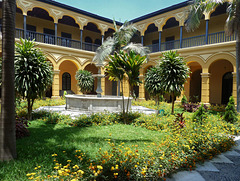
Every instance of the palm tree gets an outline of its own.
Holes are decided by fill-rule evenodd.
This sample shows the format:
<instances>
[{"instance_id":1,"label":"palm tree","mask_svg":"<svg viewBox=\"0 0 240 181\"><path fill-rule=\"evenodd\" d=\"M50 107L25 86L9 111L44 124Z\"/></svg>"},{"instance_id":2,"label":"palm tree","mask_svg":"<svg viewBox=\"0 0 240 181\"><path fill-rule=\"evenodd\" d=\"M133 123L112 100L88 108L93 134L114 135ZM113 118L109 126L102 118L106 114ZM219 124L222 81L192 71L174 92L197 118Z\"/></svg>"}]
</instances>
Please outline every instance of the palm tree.
<instances>
[{"instance_id":1,"label":"palm tree","mask_svg":"<svg viewBox=\"0 0 240 181\"><path fill-rule=\"evenodd\" d=\"M142 56L146 55L149 53L149 49L146 47L142 46L142 44L136 43L130 43L131 40L133 36L137 30L134 25L126 21L120 28L118 28L115 21L113 21L115 29L116 30L112 37L108 37L103 43L96 51L96 53L92 61L98 64L101 64L106 60L109 55L114 53L115 52L119 52L120 50L124 50L128 51L132 50L138 54L140 54Z\"/></svg>"},{"instance_id":2,"label":"palm tree","mask_svg":"<svg viewBox=\"0 0 240 181\"><path fill-rule=\"evenodd\" d=\"M236 62L237 90L237 112L240 112L240 77L239 73L240 65L240 1L238 0L193 0L193 4L191 6L187 21L186 22L186 27L188 31L193 30L199 26L201 18L202 18L204 12L210 12L216 8L218 6L224 3L227 3L228 7L227 6L227 11L228 17L226 21L225 28L226 32L230 35L236 33L237 36L236 41Z\"/></svg>"},{"instance_id":3,"label":"palm tree","mask_svg":"<svg viewBox=\"0 0 240 181\"><path fill-rule=\"evenodd\" d=\"M15 24L16 4L16 0L3 0L2 5L2 17L3 21L2 32L2 51L3 49L2 56L3 60L2 69L2 100L1 109L0 132L0 161L5 161L13 159L17 157L16 150L15 124L15 101L14 78L14 54L15 32Z\"/></svg>"},{"instance_id":4,"label":"palm tree","mask_svg":"<svg viewBox=\"0 0 240 181\"><path fill-rule=\"evenodd\" d=\"M130 51L125 53L122 51L120 51L120 55L123 61L123 63L122 68L123 68L126 75L127 75L127 79L129 84L129 92L132 97L134 92L134 90L133 92L134 86L139 86L140 83L142 83L139 79L139 71L142 65L146 60L146 56L142 56L138 54L134 53L136 52L132 50ZM126 108L127 112L129 107L130 96L129 95L127 106L127 110Z\"/></svg>"},{"instance_id":5,"label":"palm tree","mask_svg":"<svg viewBox=\"0 0 240 181\"><path fill-rule=\"evenodd\" d=\"M108 74L109 78L109 80L114 81L119 81L121 85L122 91L123 93L123 81L125 77L125 72L123 68L122 69L123 62L121 56L116 52L115 51L114 55L110 55L109 57L110 61L106 67L106 73ZM124 100L124 96L122 96L123 102L123 117L125 117L125 109Z\"/></svg>"},{"instance_id":6,"label":"palm tree","mask_svg":"<svg viewBox=\"0 0 240 181\"><path fill-rule=\"evenodd\" d=\"M172 101L172 114L174 114L174 107L175 97L180 95L184 87L184 84L189 76L190 70L189 72L189 68L183 60L183 57L178 56L180 55L175 51L170 51L163 53L163 55L160 60L162 60L161 61L158 67L159 71L159 74L161 78L161 90L162 90L170 95L171 95Z\"/></svg>"}]
</instances>

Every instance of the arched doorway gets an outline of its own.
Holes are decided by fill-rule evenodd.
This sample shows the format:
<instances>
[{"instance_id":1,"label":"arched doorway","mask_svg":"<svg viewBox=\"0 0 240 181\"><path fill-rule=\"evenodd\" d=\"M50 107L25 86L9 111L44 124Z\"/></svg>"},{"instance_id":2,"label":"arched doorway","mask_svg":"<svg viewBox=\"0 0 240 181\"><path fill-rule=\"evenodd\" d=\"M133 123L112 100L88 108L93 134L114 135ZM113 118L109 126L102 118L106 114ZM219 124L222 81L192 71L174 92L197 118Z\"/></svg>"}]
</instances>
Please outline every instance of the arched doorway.
<instances>
[{"instance_id":1,"label":"arched doorway","mask_svg":"<svg viewBox=\"0 0 240 181\"><path fill-rule=\"evenodd\" d=\"M62 62L59 67L60 72L59 75L60 92L60 96L62 96L65 90L69 94L77 94L78 92L77 80L76 80L75 76L78 69L78 68L75 63L69 60L66 60Z\"/></svg>"},{"instance_id":2,"label":"arched doorway","mask_svg":"<svg viewBox=\"0 0 240 181\"><path fill-rule=\"evenodd\" d=\"M228 72L224 74L222 78L222 99L221 103L223 104L227 104L229 100L229 98L232 94L233 84L233 77L232 72Z\"/></svg>"},{"instance_id":3,"label":"arched doorway","mask_svg":"<svg viewBox=\"0 0 240 181\"><path fill-rule=\"evenodd\" d=\"M63 73L62 78L62 90L65 90L63 91L67 90L65 91L70 90L71 90L71 76L68 72L64 72L66 73Z\"/></svg>"},{"instance_id":4,"label":"arched doorway","mask_svg":"<svg viewBox=\"0 0 240 181\"><path fill-rule=\"evenodd\" d=\"M196 103L197 102L201 102L201 90L202 84L201 77L202 69L201 65L197 62L196 61L187 62L190 69L190 76L187 80L187 81L184 85L184 95L187 97L188 101Z\"/></svg>"},{"instance_id":5,"label":"arched doorway","mask_svg":"<svg viewBox=\"0 0 240 181\"><path fill-rule=\"evenodd\" d=\"M210 103L214 104L218 104L227 103L229 98L229 95L232 94L232 85L233 84L231 75L229 74L233 72L233 66L230 61L222 59L223 60L218 60L212 63L209 68L210 78L210 85L209 83L210 91L210 98L209 96ZM223 86L230 86L227 88L231 88L230 90L227 90L223 89ZM230 82L226 82L230 80L232 81Z\"/></svg>"}]
</instances>

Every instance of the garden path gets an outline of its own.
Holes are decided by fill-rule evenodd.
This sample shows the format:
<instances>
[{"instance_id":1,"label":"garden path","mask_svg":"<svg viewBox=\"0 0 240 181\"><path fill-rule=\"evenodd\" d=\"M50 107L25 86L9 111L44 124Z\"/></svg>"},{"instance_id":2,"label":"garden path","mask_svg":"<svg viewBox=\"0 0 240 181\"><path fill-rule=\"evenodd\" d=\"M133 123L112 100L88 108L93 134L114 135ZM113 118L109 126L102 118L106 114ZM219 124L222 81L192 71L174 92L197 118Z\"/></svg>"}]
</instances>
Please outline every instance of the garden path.
<instances>
[{"instance_id":1,"label":"garden path","mask_svg":"<svg viewBox=\"0 0 240 181\"><path fill-rule=\"evenodd\" d=\"M234 138L236 142L236 146L232 148L232 150L221 154L213 158L212 160L204 162L202 165L197 165L196 170L192 171L182 171L177 173L172 176L172 178L168 178L167 181L240 181L240 136Z\"/></svg>"}]
</instances>

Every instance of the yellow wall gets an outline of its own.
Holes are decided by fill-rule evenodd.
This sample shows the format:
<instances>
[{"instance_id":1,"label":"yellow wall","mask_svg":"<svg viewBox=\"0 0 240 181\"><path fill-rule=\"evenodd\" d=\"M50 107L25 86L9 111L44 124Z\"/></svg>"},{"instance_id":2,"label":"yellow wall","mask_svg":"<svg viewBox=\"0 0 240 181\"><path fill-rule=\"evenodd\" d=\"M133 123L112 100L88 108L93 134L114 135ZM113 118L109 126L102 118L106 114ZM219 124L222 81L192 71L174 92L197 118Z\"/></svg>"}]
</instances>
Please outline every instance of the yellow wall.
<instances>
[{"instance_id":1,"label":"yellow wall","mask_svg":"<svg viewBox=\"0 0 240 181\"><path fill-rule=\"evenodd\" d=\"M221 104L222 94L222 78L224 74L228 72L232 72L233 71L233 67L232 65L229 61L225 60L218 60L211 65L209 69L210 75L210 103Z\"/></svg>"},{"instance_id":2,"label":"yellow wall","mask_svg":"<svg viewBox=\"0 0 240 181\"><path fill-rule=\"evenodd\" d=\"M59 70L60 70L59 79L60 90L62 90L62 77L63 73L68 72L71 76L71 90L75 93L77 93L78 92L77 81L75 77L77 69L76 65L70 61L65 61L60 65Z\"/></svg>"}]
</instances>

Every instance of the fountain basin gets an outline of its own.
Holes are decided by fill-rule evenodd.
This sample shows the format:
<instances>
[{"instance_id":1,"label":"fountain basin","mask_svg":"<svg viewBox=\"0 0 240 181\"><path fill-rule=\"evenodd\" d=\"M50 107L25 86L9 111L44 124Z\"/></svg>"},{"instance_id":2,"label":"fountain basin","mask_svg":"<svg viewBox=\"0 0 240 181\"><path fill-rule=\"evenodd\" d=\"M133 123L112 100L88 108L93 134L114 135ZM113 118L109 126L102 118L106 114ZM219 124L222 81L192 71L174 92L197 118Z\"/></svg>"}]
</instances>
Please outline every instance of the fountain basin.
<instances>
[{"instance_id":1,"label":"fountain basin","mask_svg":"<svg viewBox=\"0 0 240 181\"><path fill-rule=\"evenodd\" d=\"M97 95L66 95L66 109L71 109L84 110L96 112L100 112L104 111L115 112L122 111L123 105L122 97L120 96L107 96L97 97ZM126 110L128 97L124 97L124 104ZM129 106L129 110L131 107L131 102L132 98L130 98Z\"/></svg>"}]
</instances>

